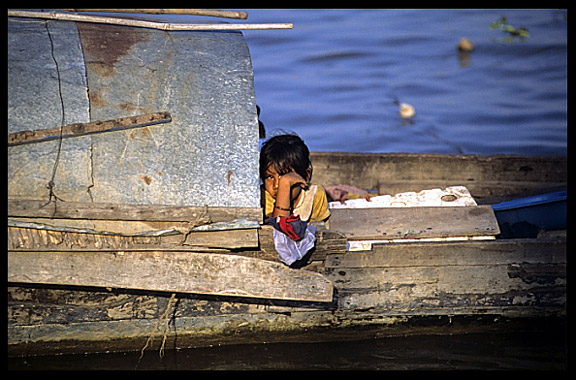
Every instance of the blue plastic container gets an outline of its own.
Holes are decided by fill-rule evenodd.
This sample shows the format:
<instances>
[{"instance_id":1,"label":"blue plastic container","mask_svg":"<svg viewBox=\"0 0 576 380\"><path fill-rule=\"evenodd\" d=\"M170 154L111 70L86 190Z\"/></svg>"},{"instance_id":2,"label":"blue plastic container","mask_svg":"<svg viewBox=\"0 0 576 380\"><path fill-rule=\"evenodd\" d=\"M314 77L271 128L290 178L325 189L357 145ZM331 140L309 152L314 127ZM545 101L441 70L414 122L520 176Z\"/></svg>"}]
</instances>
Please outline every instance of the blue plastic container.
<instances>
[{"instance_id":1,"label":"blue plastic container","mask_svg":"<svg viewBox=\"0 0 576 380\"><path fill-rule=\"evenodd\" d=\"M533 226L539 230L559 230L566 229L567 211L567 191L561 191L533 196L500 203L492 205L494 211L502 232L520 224Z\"/></svg>"}]
</instances>

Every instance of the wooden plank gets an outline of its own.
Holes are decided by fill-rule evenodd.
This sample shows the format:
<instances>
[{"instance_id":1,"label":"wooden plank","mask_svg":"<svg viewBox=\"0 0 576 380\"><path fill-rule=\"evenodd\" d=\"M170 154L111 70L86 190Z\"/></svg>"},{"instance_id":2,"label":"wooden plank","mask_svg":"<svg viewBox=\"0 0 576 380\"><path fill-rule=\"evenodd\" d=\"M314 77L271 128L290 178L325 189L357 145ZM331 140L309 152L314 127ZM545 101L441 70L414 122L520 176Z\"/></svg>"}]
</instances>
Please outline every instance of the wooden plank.
<instances>
[{"instance_id":1,"label":"wooden plank","mask_svg":"<svg viewBox=\"0 0 576 380\"><path fill-rule=\"evenodd\" d=\"M258 231L257 229L241 229L237 230L213 231L206 231L192 232L187 235L181 245L192 247L221 248L234 249L258 248L259 244Z\"/></svg>"},{"instance_id":2,"label":"wooden plank","mask_svg":"<svg viewBox=\"0 0 576 380\"><path fill-rule=\"evenodd\" d=\"M448 266L479 265L504 265L522 263L539 264L566 264L566 240L562 239L554 240L526 239L504 240L442 243L423 243L374 245L371 251L329 255L324 263L327 268L370 268L374 267L387 268L397 267Z\"/></svg>"},{"instance_id":3,"label":"wooden plank","mask_svg":"<svg viewBox=\"0 0 576 380\"><path fill-rule=\"evenodd\" d=\"M273 243L273 227L264 225L259 228L216 231L192 231L184 238L184 234L166 235L142 235L141 232L168 229L177 225L172 222L133 222L111 221L81 221L80 227L94 223L94 227L114 231L114 234L87 233L8 226L7 250L32 251L74 251L81 252L104 251L186 251L228 253L278 262L278 254ZM328 254L345 253L347 245L345 237L337 232L318 229L316 233L316 246L311 261L323 261ZM31 219L46 225L59 225L60 220L67 225L74 220L60 219ZM187 224L181 223L183 231ZM19 221L29 219L22 217ZM144 227L155 228L149 230Z\"/></svg>"},{"instance_id":4,"label":"wooden plank","mask_svg":"<svg viewBox=\"0 0 576 380\"><path fill-rule=\"evenodd\" d=\"M479 206L475 207L400 207L361 209L335 209L331 210L332 215L329 221L329 229L342 233L350 240L368 240L414 238L436 238L466 236L492 236L500 233L497 221L491 206Z\"/></svg>"},{"instance_id":5,"label":"wooden plank","mask_svg":"<svg viewBox=\"0 0 576 380\"><path fill-rule=\"evenodd\" d=\"M147 252L94 252L90 253L76 252L34 252L8 251L8 282L69 285L188 293L273 299L324 302L331 302L333 298L333 284L320 274L303 270L291 269L282 264L242 256L181 252L166 253L157 251Z\"/></svg>"},{"instance_id":6,"label":"wooden plank","mask_svg":"<svg viewBox=\"0 0 576 380\"><path fill-rule=\"evenodd\" d=\"M541 241L534 239L498 240L486 242L391 244L375 246L372 251L332 255L326 258L326 276L333 281L339 295L339 306L346 308L369 308L428 313L432 310L441 310L445 313L455 310L466 310L470 313L480 313L489 308L523 307L529 310L540 307L562 307L566 300L566 240Z\"/></svg>"},{"instance_id":7,"label":"wooden plank","mask_svg":"<svg viewBox=\"0 0 576 380\"><path fill-rule=\"evenodd\" d=\"M60 134L64 138L104 132L108 132L142 127L170 122L172 119L170 113L166 112L159 112L135 116L121 118L105 121L98 121L86 123L77 123L55 128L23 131L14 133L8 135L8 146L21 145L21 144L34 143L56 139L60 138Z\"/></svg>"},{"instance_id":8,"label":"wooden plank","mask_svg":"<svg viewBox=\"0 0 576 380\"><path fill-rule=\"evenodd\" d=\"M366 294L370 293L382 295L384 289L400 297L397 302L405 302L405 307L426 297L435 303L441 294L474 295L496 295L516 291L516 297L528 297L527 291L547 287L555 288L560 286L565 288L566 264L543 265L536 267L523 264L516 265L478 265L446 266L426 266L402 268L353 268L331 272L327 272L327 276L332 280L339 291L347 290ZM533 277L539 271L535 268L541 268L540 273L544 275L540 281L529 281L525 275L531 272ZM523 266L525 274L521 274ZM465 296L461 299L465 303Z\"/></svg>"},{"instance_id":9,"label":"wooden plank","mask_svg":"<svg viewBox=\"0 0 576 380\"><path fill-rule=\"evenodd\" d=\"M58 231L68 233L105 235L124 236L165 236L171 234L184 233L190 231L190 225L185 222L153 222L139 221L105 220L71 219L24 218L18 217L11 217L8 219L9 235L12 230L11 227L16 228L41 230L50 231Z\"/></svg>"},{"instance_id":10,"label":"wooden plank","mask_svg":"<svg viewBox=\"0 0 576 380\"><path fill-rule=\"evenodd\" d=\"M232 254L276 262L278 262L278 255L272 244L271 251L260 248L259 229L200 232L192 232L187 236L185 242L182 234L158 236L127 236L92 234L9 227L8 230L7 249L14 251L54 252L68 251L83 252L87 254L96 251L110 251L114 252L123 251L162 251L168 254L174 251L179 252L203 252L225 254Z\"/></svg>"},{"instance_id":11,"label":"wooden plank","mask_svg":"<svg viewBox=\"0 0 576 380\"><path fill-rule=\"evenodd\" d=\"M479 313L483 308L522 307L530 309L566 306L566 264L556 264L534 267L526 267L526 263L516 265L487 265L433 266L382 268L355 268L327 271L326 275L338 290L338 303L342 309L377 309L382 308L389 311L395 310L413 313L427 313L431 310L442 310L444 314L451 314L452 309L467 309L469 313Z\"/></svg>"},{"instance_id":12,"label":"wooden plank","mask_svg":"<svg viewBox=\"0 0 576 380\"><path fill-rule=\"evenodd\" d=\"M137 250L145 249L158 250L192 250L199 247L233 249L259 248L259 237L257 228L232 229L209 231L190 231L188 223L176 222L101 221L56 219L34 219L20 218L17 222L23 222L21 226L11 226L13 219L9 219L8 236L8 249L53 250L57 251L68 250L130 249Z\"/></svg>"},{"instance_id":13,"label":"wooden plank","mask_svg":"<svg viewBox=\"0 0 576 380\"><path fill-rule=\"evenodd\" d=\"M8 199L8 217L24 217L39 218L113 220L156 221L195 222L226 222L241 218L247 218L251 220L262 220L262 208L181 206L145 205L87 202L59 202L46 204L46 200Z\"/></svg>"},{"instance_id":14,"label":"wooden plank","mask_svg":"<svg viewBox=\"0 0 576 380\"><path fill-rule=\"evenodd\" d=\"M425 154L391 153L374 154L367 153L311 152L311 160L314 167L314 180L324 185L349 184L365 189L378 189L388 194L409 191L418 191L429 188L459 185L466 186L474 197L481 197L511 194L559 185L567 182L567 157L538 156L492 155L487 156L473 155Z\"/></svg>"}]
</instances>

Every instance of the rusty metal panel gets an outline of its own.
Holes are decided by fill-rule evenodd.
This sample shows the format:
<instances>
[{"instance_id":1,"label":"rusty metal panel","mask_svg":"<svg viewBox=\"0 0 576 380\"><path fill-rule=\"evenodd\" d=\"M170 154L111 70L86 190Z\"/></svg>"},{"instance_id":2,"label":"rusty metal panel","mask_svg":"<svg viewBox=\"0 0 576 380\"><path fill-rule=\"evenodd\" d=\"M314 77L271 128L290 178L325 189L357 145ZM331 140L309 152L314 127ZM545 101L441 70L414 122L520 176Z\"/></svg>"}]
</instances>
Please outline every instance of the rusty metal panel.
<instances>
[{"instance_id":1,"label":"rusty metal panel","mask_svg":"<svg viewBox=\"0 0 576 380\"><path fill-rule=\"evenodd\" d=\"M62 107L65 113L64 123L89 122L89 102L84 61L78 32L74 23L41 22L32 20L20 20L8 23L8 134L26 130L55 128L62 124ZM58 150L58 141L10 147L8 151L8 197L23 198L49 199L47 185L51 178ZM56 192L64 199L74 199L80 201L90 201L87 189L90 178L87 172L90 162L89 150L90 139L81 138L71 142L63 142L56 178ZM60 76L61 99L59 94L58 71Z\"/></svg>"},{"instance_id":2,"label":"rusty metal panel","mask_svg":"<svg viewBox=\"0 0 576 380\"><path fill-rule=\"evenodd\" d=\"M54 189L56 194L65 200L141 204L153 204L228 207L260 207L258 169L258 129L251 63L248 48L240 32L169 32L139 28L54 21L9 20L9 94L9 133L27 129L46 129L60 125L60 108L55 70L45 24L51 29L62 28L68 32L51 33L55 48L81 45L81 49L69 49L56 56L57 62L71 60L74 68L83 70L84 83L70 84L77 91L82 90L89 101L89 115L75 110L77 99L70 99L63 86L63 95L68 123L107 120L153 112L166 111L172 115L172 123L63 140ZM47 199L46 183L50 180L59 142L53 141L9 148L9 197ZM34 55L30 49L42 52L42 62L35 65L44 67L35 74L45 87L31 91L21 85L30 71L25 60L16 58L18 54ZM34 104L38 94L57 101L41 107ZM15 104L29 104L28 108L17 108ZM20 118L26 122L15 123Z\"/></svg>"}]
</instances>

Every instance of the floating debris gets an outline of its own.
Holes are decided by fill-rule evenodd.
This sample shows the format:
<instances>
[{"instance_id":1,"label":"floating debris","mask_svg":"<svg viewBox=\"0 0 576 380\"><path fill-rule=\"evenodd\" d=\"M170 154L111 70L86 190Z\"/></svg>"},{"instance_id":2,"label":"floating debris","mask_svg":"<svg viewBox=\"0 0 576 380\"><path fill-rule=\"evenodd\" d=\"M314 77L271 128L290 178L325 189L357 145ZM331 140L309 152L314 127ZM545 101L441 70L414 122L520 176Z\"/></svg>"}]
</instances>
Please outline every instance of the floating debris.
<instances>
[{"instance_id":1,"label":"floating debris","mask_svg":"<svg viewBox=\"0 0 576 380\"><path fill-rule=\"evenodd\" d=\"M474 46L472 42L472 41L467 38L463 37L460 41L458 45L458 50L461 52L470 52L474 50Z\"/></svg>"},{"instance_id":2,"label":"floating debris","mask_svg":"<svg viewBox=\"0 0 576 380\"><path fill-rule=\"evenodd\" d=\"M399 112L402 118L407 119L409 119L415 116L415 110L413 106L409 104L405 103L400 103L400 108Z\"/></svg>"},{"instance_id":3,"label":"floating debris","mask_svg":"<svg viewBox=\"0 0 576 380\"><path fill-rule=\"evenodd\" d=\"M528 31L525 27L516 28L508 23L507 18L501 15L500 19L495 22L490 24L490 29L499 29L510 34L513 37L518 37L522 39L529 37L530 35ZM504 41L510 42L512 38L509 38Z\"/></svg>"}]
</instances>

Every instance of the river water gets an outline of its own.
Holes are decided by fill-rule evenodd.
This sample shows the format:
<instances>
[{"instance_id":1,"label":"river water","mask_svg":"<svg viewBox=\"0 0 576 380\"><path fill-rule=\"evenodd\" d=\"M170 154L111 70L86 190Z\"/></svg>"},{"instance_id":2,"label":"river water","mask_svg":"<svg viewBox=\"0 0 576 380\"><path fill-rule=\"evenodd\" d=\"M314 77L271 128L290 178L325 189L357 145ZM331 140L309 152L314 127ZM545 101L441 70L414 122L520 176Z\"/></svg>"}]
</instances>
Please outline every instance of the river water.
<instances>
[{"instance_id":1,"label":"river water","mask_svg":"<svg viewBox=\"0 0 576 380\"><path fill-rule=\"evenodd\" d=\"M292 22L293 30L244 31L252 56L257 102L262 109L260 117L271 134L276 128L297 132L314 151L499 154L562 155L567 154L567 10L387 10L371 9L271 10L249 9L247 23ZM490 29L503 16L514 29L526 28L530 36L520 38L500 29ZM399 117L398 103L409 103L415 108L416 116L408 121ZM461 55L456 47L463 36L473 42L474 51Z\"/></svg>"},{"instance_id":2,"label":"river water","mask_svg":"<svg viewBox=\"0 0 576 380\"><path fill-rule=\"evenodd\" d=\"M250 23L292 22L294 30L244 31L253 62L257 102L262 110L260 117L270 135L281 129L299 133L313 151L380 152L558 155L567 155L567 10L323 10L270 10L248 9ZM10 369L377 369L564 369L567 365L565 332L561 329L552 333L538 331L530 332L486 333L369 339L323 343L283 343L230 346L167 351L163 359L158 358L157 352L148 352L140 362L138 352L112 354L17 358L8 360ZM515 28L526 27L530 36L522 38L489 26L502 16ZM415 108L416 116L406 121L399 116L398 103L409 103ZM457 44L463 36L472 41L476 49L467 54L458 53Z\"/></svg>"},{"instance_id":3,"label":"river water","mask_svg":"<svg viewBox=\"0 0 576 380\"><path fill-rule=\"evenodd\" d=\"M178 350L167 350L161 359L157 350L148 350L140 359L140 352L113 353L84 355L80 354L43 357L14 358L8 359L8 368L16 370L237 370L487 370L565 370L568 366L566 343L567 337L564 322L545 321L545 324L532 324L531 329L477 332L451 334L369 338L359 333L359 339L350 339L349 331L346 339L323 342L277 343L230 345ZM339 339L336 332L333 339Z\"/></svg>"}]
</instances>

